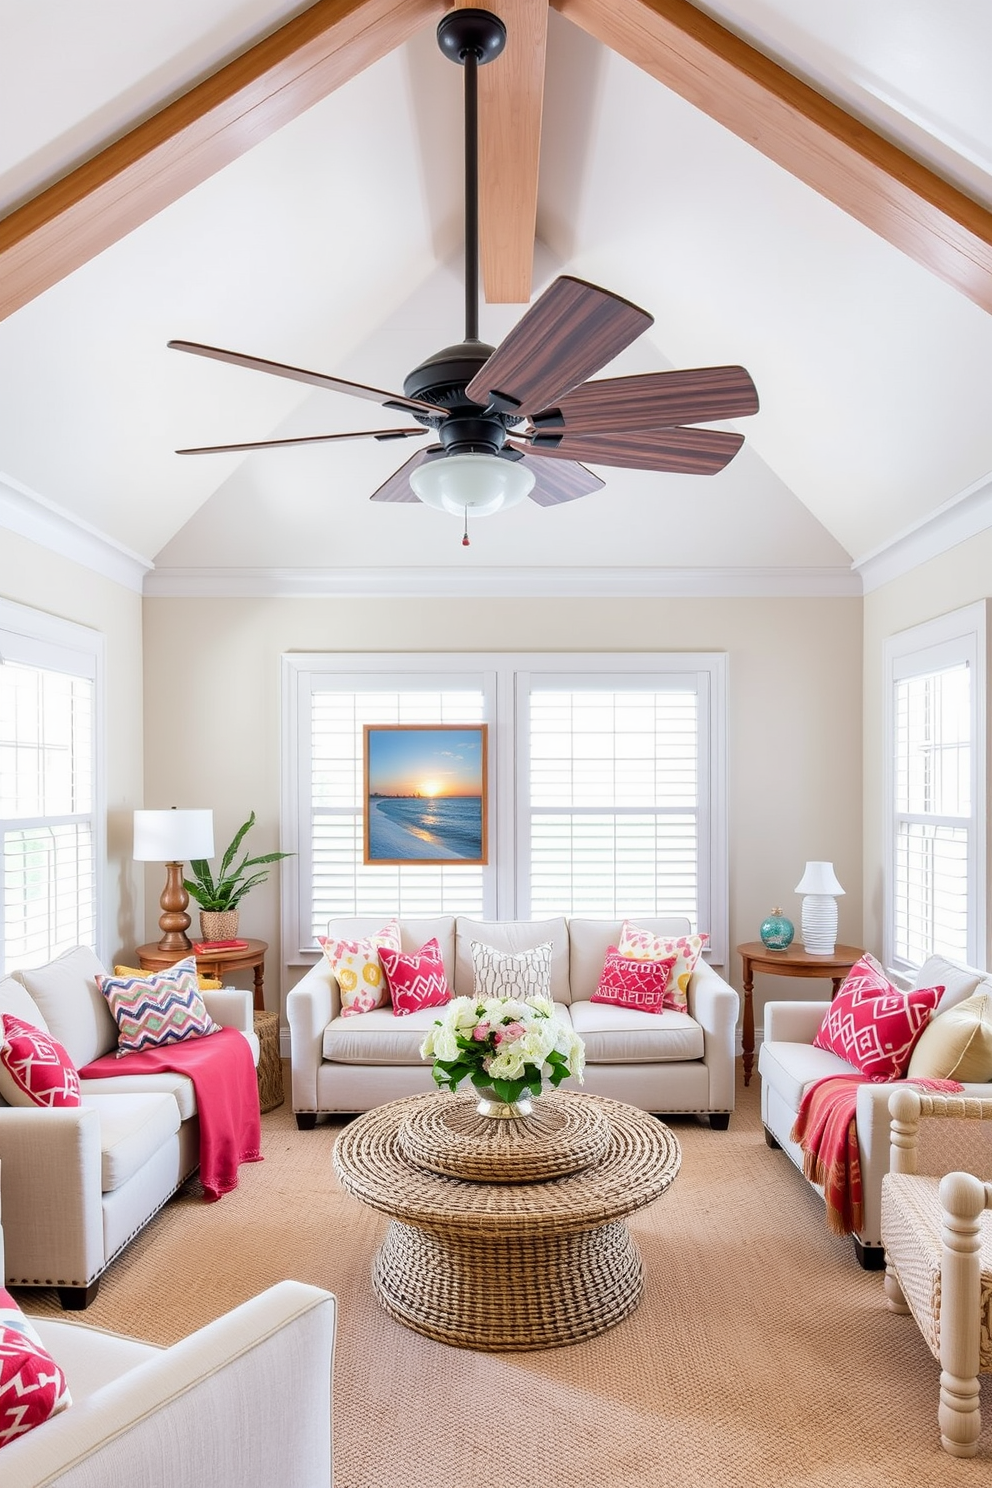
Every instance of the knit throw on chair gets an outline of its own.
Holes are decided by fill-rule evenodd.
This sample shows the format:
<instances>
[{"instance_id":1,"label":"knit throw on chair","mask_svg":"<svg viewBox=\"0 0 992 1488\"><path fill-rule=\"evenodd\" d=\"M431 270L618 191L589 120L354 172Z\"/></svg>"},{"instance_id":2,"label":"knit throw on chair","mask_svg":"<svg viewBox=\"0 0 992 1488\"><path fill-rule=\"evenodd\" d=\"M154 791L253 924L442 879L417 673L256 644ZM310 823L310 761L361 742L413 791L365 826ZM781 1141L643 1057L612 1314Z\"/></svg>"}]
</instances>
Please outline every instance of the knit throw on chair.
<instances>
[{"instance_id":1,"label":"knit throw on chair","mask_svg":"<svg viewBox=\"0 0 992 1488\"><path fill-rule=\"evenodd\" d=\"M211 1034L124 1055L109 1054L102 1056L79 1071L82 1079L135 1074L170 1072L188 1076L194 1085L200 1128L200 1179L207 1201L216 1200L237 1186L239 1163L261 1161L261 1127L256 1073L249 1044L240 1032L232 1028L222 1028Z\"/></svg>"},{"instance_id":2,"label":"knit throw on chair","mask_svg":"<svg viewBox=\"0 0 992 1488\"><path fill-rule=\"evenodd\" d=\"M801 1146L804 1157L804 1173L808 1180L824 1188L828 1228L840 1235L860 1232L863 1222L863 1190L856 1122L857 1093L860 1085L873 1083L867 1075L830 1075L815 1082L805 1091L790 1137ZM926 1090L958 1092L964 1088L959 1082L945 1079L918 1078L908 1081L890 1083L910 1084Z\"/></svg>"}]
</instances>

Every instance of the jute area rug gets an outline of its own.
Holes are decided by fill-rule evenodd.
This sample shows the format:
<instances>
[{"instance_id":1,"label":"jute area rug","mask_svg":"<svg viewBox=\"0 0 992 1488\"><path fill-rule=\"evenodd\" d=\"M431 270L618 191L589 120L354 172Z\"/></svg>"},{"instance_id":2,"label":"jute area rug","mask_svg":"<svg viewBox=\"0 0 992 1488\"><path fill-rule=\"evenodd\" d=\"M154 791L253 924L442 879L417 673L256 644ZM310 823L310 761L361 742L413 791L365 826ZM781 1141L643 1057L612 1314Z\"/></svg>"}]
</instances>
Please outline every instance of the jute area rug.
<instances>
[{"instance_id":1,"label":"jute area rug","mask_svg":"<svg viewBox=\"0 0 992 1488\"><path fill-rule=\"evenodd\" d=\"M370 1290L370 1261L387 1222L339 1189L330 1163L338 1122L298 1133L288 1104L263 1118L264 1163L243 1167L238 1191L209 1206L192 1190L177 1196L109 1270L84 1320L166 1345L285 1276L330 1288L340 1301L333 1399L335 1488L497 1488L536 1483L552 1488L761 1488L781 1484L826 1488L988 1487L992 1465L992 1389L983 1381L984 1428L977 1459L961 1462L942 1453L937 1429L938 1369L911 1319L885 1310L881 1274L860 1271L851 1244L828 1233L821 1203L784 1156L763 1143L756 1073L725 1134L684 1117L670 1122L684 1149L682 1171L667 1195L629 1221L647 1268L646 1294L634 1315L596 1340L546 1352L495 1355L448 1348L410 1332L381 1312ZM22 1293L28 1311L59 1312L54 1293ZM493 1270L478 1285L511 1294L516 1278ZM292 1443L291 1421L272 1425Z\"/></svg>"}]
</instances>

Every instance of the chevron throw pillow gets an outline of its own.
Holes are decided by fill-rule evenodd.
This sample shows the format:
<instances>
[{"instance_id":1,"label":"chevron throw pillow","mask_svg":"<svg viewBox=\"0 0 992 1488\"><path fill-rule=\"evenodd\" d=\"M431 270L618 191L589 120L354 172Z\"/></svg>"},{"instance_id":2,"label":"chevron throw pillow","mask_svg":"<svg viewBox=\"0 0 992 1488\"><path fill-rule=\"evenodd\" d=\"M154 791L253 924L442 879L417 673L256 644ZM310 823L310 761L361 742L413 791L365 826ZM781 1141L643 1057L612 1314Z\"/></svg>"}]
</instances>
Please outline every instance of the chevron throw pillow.
<instances>
[{"instance_id":1,"label":"chevron throw pillow","mask_svg":"<svg viewBox=\"0 0 992 1488\"><path fill-rule=\"evenodd\" d=\"M79 1076L64 1046L49 1034L9 1014L3 1014L0 1020L0 1094L12 1106L77 1107L81 1104Z\"/></svg>"},{"instance_id":2,"label":"chevron throw pillow","mask_svg":"<svg viewBox=\"0 0 992 1488\"><path fill-rule=\"evenodd\" d=\"M5 1288L0 1287L0 1447L44 1422L72 1404L64 1373L44 1347L38 1334Z\"/></svg>"},{"instance_id":3,"label":"chevron throw pillow","mask_svg":"<svg viewBox=\"0 0 992 1488\"><path fill-rule=\"evenodd\" d=\"M813 1041L813 1046L834 1052L873 1081L899 1080L905 1076L913 1052L944 990L941 986L902 992L891 983L874 957L867 952L852 968L829 1008Z\"/></svg>"},{"instance_id":4,"label":"chevron throw pillow","mask_svg":"<svg viewBox=\"0 0 992 1488\"><path fill-rule=\"evenodd\" d=\"M138 977L97 976L96 980L118 1024L118 1055L166 1045L215 1032L219 1027L209 1016L198 989L195 957L191 956L164 971Z\"/></svg>"},{"instance_id":5,"label":"chevron throw pillow","mask_svg":"<svg viewBox=\"0 0 992 1488\"><path fill-rule=\"evenodd\" d=\"M436 938L432 938L413 954L408 956L384 946L379 947L379 957L385 972L394 1014L403 1015L446 1003L452 998L446 977L440 945Z\"/></svg>"}]
</instances>

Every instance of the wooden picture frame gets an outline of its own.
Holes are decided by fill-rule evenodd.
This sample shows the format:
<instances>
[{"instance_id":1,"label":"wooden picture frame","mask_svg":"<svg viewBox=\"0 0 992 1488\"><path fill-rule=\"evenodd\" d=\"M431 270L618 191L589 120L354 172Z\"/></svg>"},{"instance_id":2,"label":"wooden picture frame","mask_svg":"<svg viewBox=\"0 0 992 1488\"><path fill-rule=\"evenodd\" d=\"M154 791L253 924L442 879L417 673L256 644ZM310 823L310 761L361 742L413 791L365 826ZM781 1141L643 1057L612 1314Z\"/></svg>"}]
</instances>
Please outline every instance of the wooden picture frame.
<instances>
[{"instance_id":1,"label":"wooden picture frame","mask_svg":"<svg viewBox=\"0 0 992 1488\"><path fill-rule=\"evenodd\" d=\"M364 831L363 864L412 864L485 865L488 860L488 724L380 725L364 725L363 821Z\"/></svg>"}]
</instances>

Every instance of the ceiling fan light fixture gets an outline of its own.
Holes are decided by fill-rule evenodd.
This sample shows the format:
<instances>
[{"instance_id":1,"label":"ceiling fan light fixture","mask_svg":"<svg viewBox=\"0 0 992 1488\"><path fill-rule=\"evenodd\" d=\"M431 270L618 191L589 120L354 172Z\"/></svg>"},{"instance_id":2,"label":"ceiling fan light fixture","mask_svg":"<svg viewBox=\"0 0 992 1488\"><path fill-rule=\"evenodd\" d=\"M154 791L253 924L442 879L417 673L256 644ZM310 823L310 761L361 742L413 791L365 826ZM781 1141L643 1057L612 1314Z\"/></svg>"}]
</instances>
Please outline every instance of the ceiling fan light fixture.
<instances>
[{"instance_id":1,"label":"ceiling fan light fixture","mask_svg":"<svg viewBox=\"0 0 992 1488\"><path fill-rule=\"evenodd\" d=\"M408 480L418 498L425 504L460 517L469 514L474 517L487 516L517 505L527 497L535 485L536 475L522 463L483 453L465 453L429 461L411 472Z\"/></svg>"}]
</instances>

